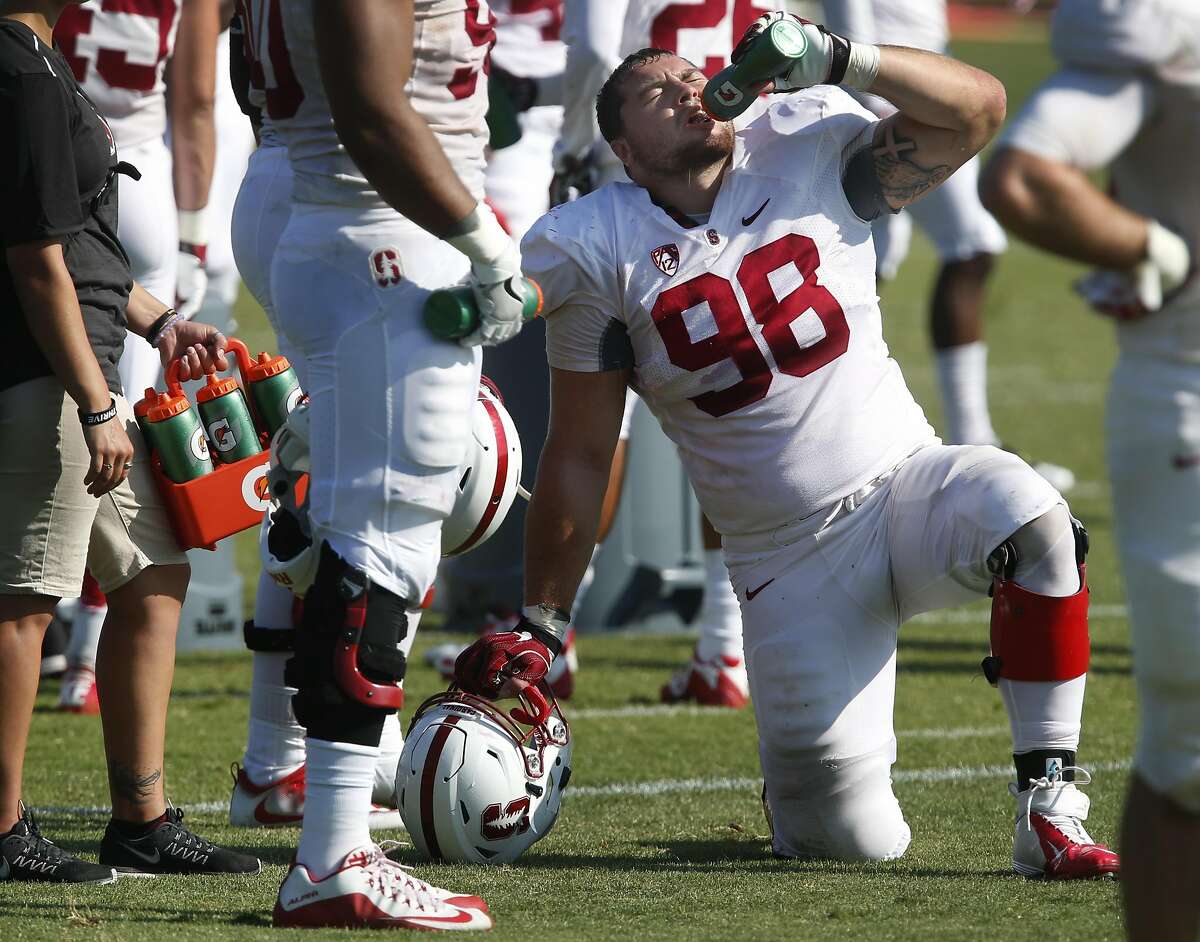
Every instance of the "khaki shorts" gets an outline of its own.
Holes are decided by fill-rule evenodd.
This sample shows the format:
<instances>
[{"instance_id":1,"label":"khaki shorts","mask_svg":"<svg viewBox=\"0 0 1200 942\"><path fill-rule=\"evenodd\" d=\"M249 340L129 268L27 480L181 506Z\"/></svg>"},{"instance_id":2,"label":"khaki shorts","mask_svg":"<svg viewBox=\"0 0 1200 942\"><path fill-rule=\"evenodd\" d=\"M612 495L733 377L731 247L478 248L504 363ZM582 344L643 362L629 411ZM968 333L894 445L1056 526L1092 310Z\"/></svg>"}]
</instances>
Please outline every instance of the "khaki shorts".
<instances>
[{"instance_id":1,"label":"khaki shorts","mask_svg":"<svg viewBox=\"0 0 1200 942\"><path fill-rule=\"evenodd\" d=\"M86 565L106 593L122 586L149 566L185 563L151 473L148 452L129 405L122 396L115 396L118 416L135 447L134 464L125 481L98 499L87 493L83 481L91 463L75 404L55 377L43 377L0 391L0 593L78 597Z\"/></svg>"}]
</instances>

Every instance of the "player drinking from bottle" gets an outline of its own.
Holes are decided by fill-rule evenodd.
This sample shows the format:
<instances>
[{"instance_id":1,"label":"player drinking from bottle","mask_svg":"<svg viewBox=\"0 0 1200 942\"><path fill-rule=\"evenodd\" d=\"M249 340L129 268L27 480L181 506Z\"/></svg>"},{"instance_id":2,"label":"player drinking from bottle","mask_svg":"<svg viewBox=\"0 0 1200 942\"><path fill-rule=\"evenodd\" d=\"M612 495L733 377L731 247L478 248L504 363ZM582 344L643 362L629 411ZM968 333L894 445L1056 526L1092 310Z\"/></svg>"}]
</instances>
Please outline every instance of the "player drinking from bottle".
<instances>
[{"instance_id":1,"label":"player drinking from bottle","mask_svg":"<svg viewBox=\"0 0 1200 942\"><path fill-rule=\"evenodd\" d=\"M919 612L955 605L993 592L991 655L984 664L1010 715L1017 783L1014 869L1060 879L1115 873L1118 858L1086 833L1085 775L1075 767L1088 657L1085 539L1058 492L1018 457L990 446L946 446L936 438L883 343L869 221L924 197L985 145L1005 117L1005 89L988 73L930 52L856 44L806 23L807 52L773 75L775 91L797 91L741 131L707 116L700 103L705 77L692 63L659 49L626 57L597 98L599 126L634 183L610 185L544 216L522 243L525 271L541 283L546 302L553 413L527 523L526 606L517 631L481 638L458 659L457 679L467 689L501 697L542 675L568 628L566 614L589 556L628 381L637 388L678 448L704 510L722 535L725 557L742 608L745 650L776 854L867 861L898 858L909 845L910 831L890 785L897 744L892 724L898 627ZM877 93L897 105L897 114L879 121L835 85ZM775 13L752 26L735 56L777 17Z\"/></svg>"}]
</instances>

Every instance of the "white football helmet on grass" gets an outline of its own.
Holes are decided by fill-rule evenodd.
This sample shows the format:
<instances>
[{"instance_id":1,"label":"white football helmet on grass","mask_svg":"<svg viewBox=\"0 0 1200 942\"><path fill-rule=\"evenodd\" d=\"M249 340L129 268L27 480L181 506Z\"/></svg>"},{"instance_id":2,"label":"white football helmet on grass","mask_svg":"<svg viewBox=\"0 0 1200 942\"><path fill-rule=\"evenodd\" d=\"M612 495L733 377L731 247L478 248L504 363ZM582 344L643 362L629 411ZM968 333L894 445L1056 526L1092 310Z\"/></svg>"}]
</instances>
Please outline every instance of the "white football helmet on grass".
<instances>
[{"instance_id":1,"label":"white football helmet on grass","mask_svg":"<svg viewBox=\"0 0 1200 942\"><path fill-rule=\"evenodd\" d=\"M397 792L401 814L417 851L428 859L489 864L511 863L551 830L558 816L562 795L570 779L572 751L569 726L554 698L521 697L521 706L509 712L492 702L453 687L428 699L418 709L407 733L397 772ZM539 707L544 702L543 718L538 721Z\"/></svg>"}]
</instances>

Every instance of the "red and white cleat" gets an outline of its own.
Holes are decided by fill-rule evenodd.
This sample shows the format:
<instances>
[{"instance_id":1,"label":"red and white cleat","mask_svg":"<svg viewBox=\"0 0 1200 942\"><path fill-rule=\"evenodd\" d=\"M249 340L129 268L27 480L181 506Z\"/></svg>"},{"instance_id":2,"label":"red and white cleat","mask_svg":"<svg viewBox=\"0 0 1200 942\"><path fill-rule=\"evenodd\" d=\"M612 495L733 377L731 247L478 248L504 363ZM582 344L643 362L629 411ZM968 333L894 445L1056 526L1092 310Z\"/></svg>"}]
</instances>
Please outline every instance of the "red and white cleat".
<instances>
[{"instance_id":1,"label":"red and white cleat","mask_svg":"<svg viewBox=\"0 0 1200 942\"><path fill-rule=\"evenodd\" d=\"M273 784L256 785L238 764L234 763L231 770L234 780L230 801L229 820L232 826L260 828L265 827L299 826L303 819L305 795L306 766L301 766ZM403 822L398 809L373 803L368 822L371 831L402 828Z\"/></svg>"},{"instance_id":2,"label":"red and white cleat","mask_svg":"<svg viewBox=\"0 0 1200 942\"><path fill-rule=\"evenodd\" d=\"M546 681L558 700L567 700L572 696L575 682L575 676L579 669L579 665L575 647L575 630L572 626L568 631L566 640L560 653L555 657L546 676Z\"/></svg>"},{"instance_id":3,"label":"red and white cleat","mask_svg":"<svg viewBox=\"0 0 1200 942\"><path fill-rule=\"evenodd\" d=\"M348 854L340 868L322 879L315 879L305 866L294 862L280 888L273 916L273 926L280 927L406 928L424 930L476 931L492 929L494 922L483 900L475 896L460 895L434 887L416 878L405 868L387 859L379 846L367 845Z\"/></svg>"},{"instance_id":4,"label":"red and white cleat","mask_svg":"<svg viewBox=\"0 0 1200 942\"><path fill-rule=\"evenodd\" d=\"M68 667L61 681L57 710L66 712L95 715L100 713L100 706L97 693L95 672L91 669L86 667Z\"/></svg>"},{"instance_id":5,"label":"red and white cleat","mask_svg":"<svg viewBox=\"0 0 1200 942\"><path fill-rule=\"evenodd\" d=\"M1090 807L1090 800L1075 784L1057 777L1032 780L1028 789L1018 792L1014 782L1009 787L1017 802L1013 860L1013 869L1024 876L1051 879L1089 879L1118 876L1120 871L1119 856L1105 845L1094 842L1083 825ZM1074 773L1087 775L1086 784L1092 780L1085 769L1073 768Z\"/></svg>"},{"instance_id":6,"label":"red and white cleat","mask_svg":"<svg viewBox=\"0 0 1200 942\"><path fill-rule=\"evenodd\" d=\"M743 658L723 654L711 660L700 660L695 653L689 667L674 674L668 683L661 688L661 700L666 703L678 703L690 701L705 706L717 706L738 709L745 707L749 701L748 679Z\"/></svg>"}]
</instances>

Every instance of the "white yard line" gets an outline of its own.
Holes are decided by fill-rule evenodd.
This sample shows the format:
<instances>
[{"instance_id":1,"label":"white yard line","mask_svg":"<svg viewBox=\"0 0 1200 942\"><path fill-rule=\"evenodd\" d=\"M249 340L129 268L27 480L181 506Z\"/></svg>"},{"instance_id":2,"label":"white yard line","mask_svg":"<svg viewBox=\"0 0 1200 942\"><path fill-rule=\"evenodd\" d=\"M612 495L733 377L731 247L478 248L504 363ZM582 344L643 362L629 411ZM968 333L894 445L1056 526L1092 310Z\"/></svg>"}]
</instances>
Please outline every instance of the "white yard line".
<instances>
[{"instance_id":1,"label":"white yard line","mask_svg":"<svg viewBox=\"0 0 1200 942\"><path fill-rule=\"evenodd\" d=\"M976 609L959 608L933 611L919 615L912 619L912 623L921 624L986 624L990 622L990 611L982 608ZM1089 617L1098 619L1107 618L1112 619L1128 617L1128 611L1125 605L1115 604L1094 604L1089 607ZM903 646L903 629L901 629L901 643Z\"/></svg>"},{"instance_id":2,"label":"white yard line","mask_svg":"<svg viewBox=\"0 0 1200 942\"><path fill-rule=\"evenodd\" d=\"M758 791L763 784L760 777L715 777L711 778L671 779L642 782L627 782L593 785L570 786L566 792L568 799L614 797L650 797L692 793L738 791ZM1011 778L1013 772L1010 763L985 766L950 766L919 769L901 769L893 772L893 781L903 784L933 784ZM33 809L36 813L48 815L108 816L112 810L105 806L48 806ZM1094 773L1119 772L1129 769L1130 759L1089 762L1085 767ZM188 802L184 808L195 813L218 813L228 809L228 801Z\"/></svg>"}]
</instances>

